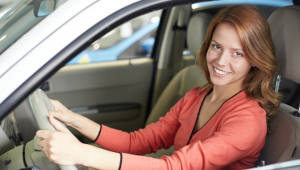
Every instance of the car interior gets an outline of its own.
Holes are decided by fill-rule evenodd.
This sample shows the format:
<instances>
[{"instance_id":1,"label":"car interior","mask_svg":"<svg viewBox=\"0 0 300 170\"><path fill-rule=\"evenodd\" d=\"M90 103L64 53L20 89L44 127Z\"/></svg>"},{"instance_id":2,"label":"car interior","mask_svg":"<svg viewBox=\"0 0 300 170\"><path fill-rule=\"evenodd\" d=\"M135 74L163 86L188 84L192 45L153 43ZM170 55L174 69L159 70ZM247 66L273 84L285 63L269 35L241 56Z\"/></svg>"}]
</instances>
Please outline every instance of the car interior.
<instances>
[{"instance_id":1,"label":"car interior","mask_svg":"<svg viewBox=\"0 0 300 170\"><path fill-rule=\"evenodd\" d=\"M166 17L160 20L160 26L157 31L155 47L152 52L152 57L132 58L113 61L95 63L67 65L63 67L40 86L43 91L38 89L28 97L9 115L1 121L0 136L0 169L18 169L35 166L44 169L88 169L80 166L60 167L47 160L36 143L35 134L37 130L50 125L46 118L47 112L52 109L49 98L58 100L72 110L100 123L129 132L143 127L158 120L187 92L194 87L204 85L206 81L204 74L195 59L200 48L210 21L216 13L226 5L206 7L194 7L191 4L176 6L161 13ZM298 65L300 61L298 56L299 50L300 10L299 6L280 7L266 6L256 6L268 18L275 47L275 51L279 66L275 89L282 95L282 102L276 115L268 120L269 127L265 146L257 163L259 167L281 162L300 159L300 81ZM156 153L146 155L148 156L157 157L173 154L173 147L160 150ZM83 142L90 143L91 141L82 136L74 130L70 130ZM53 127L45 127L51 129Z\"/></svg>"}]
</instances>

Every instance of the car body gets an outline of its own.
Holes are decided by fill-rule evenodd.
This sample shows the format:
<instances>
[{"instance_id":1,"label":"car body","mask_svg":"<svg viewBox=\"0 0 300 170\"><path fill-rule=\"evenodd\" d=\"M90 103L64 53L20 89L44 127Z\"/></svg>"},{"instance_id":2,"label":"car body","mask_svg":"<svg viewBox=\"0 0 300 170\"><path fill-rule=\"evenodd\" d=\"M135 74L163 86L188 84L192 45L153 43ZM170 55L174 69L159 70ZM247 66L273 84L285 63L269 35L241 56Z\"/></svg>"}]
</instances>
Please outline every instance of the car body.
<instances>
[{"instance_id":1,"label":"car body","mask_svg":"<svg viewBox=\"0 0 300 170\"><path fill-rule=\"evenodd\" d=\"M112 4L111 0L86 0L82 1L70 0L22 0L13 4L9 10L3 12L0 23L0 116L3 135L8 137L2 138L4 145L0 145L0 161L4 162L3 167L9 169L18 169L33 166L45 167L49 166L57 168L48 161L43 164L35 160L35 158L45 160L40 151L34 150L33 138L36 130L40 127L32 115L32 104L29 96L40 87L46 92L48 96L59 100L75 112L83 114L97 122L127 131L135 130L145 126L145 121L153 106L172 77L181 69L195 63L195 58L186 46L185 31L191 14L202 12L214 14L223 7L233 4L249 4L256 5L268 17L275 9L294 4L289 0L276 1L237 1L233 0L225 1L198 1L193 2L186 0L115 0ZM93 43L98 41L114 29L138 16L157 11L162 11L159 21L142 27L125 39L116 41L113 45L103 49L91 50ZM134 44L148 52L142 58L134 55L122 56L124 51L130 48ZM175 67L174 52L181 49L179 56L183 56L182 63ZM137 41L157 29L156 33L144 41ZM33 146L29 152L26 147Z\"/></svg>"}]
</instances>

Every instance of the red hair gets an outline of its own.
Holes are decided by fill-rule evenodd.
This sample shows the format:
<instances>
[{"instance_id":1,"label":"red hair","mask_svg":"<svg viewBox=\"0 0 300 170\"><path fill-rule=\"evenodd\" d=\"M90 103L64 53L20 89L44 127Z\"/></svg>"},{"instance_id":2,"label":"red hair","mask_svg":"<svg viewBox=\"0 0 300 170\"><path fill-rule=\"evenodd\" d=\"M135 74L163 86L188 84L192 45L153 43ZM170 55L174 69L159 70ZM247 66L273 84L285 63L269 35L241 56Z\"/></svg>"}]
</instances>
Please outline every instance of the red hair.
<instances>
[{"instance_id":1,"label":"red hair","mask_svg":"<svg viewBox=\"0 0 300 170\"><path fill-rule=\"evenodd\" d=\"M243 82L243 87L249 97L257 101L260 105L266 111L269 116L273 114L278 109L280 101L279 95L274 90L274 79L277 69L277 63L274 51L274 47L268 23L265 17L255 8L249 5L235 5L222 9L214 18L211 22L208 28L205 40L197 57L201 67L205 74L208 82L204 88L211 88L213 85L210 79L206 58L206 55L211 42L214 31L218 24L226 22L232 25L236 30L240 39L244 51L249 61L253 65Z\"/></svg>"}]
</instances>

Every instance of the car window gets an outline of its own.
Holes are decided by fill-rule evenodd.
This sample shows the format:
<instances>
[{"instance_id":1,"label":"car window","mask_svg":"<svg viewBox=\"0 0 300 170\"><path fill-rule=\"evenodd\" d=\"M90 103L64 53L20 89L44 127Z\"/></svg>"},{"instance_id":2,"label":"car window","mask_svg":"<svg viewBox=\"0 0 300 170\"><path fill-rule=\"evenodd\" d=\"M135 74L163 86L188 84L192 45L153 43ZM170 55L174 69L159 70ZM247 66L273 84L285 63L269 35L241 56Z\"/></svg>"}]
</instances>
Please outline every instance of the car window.
<instances>
[{"instance_id":1,"label":"car window","mask_svg":"<svg viewBox=\"0 0 300 170\"><path fill-rule=\"evenodd\" d=\"M38 23L48 15L59 6L67 0L44 0L40 1L34 0L19 0L12 3L12 4L2 8L0 12L0 55L4 51L24 34Z\"/></svg>"},{"instance_id":2,"label":"car window","mask_svg":"<svg viewBox=\"0 0 300 170\"><path fill-rule=\"evenodd\" d=\"M159 23L161 14L161 10L159 11L154 11L141 16L139 16L115 28L99 39L93 42L88 48L84 50L78 55L70 61L67 65L78 64L94 63L98 62L111 61L123 59L137 58L146 57L150 57L153 47L156 33Z\"/></svg>"}]
</instances>

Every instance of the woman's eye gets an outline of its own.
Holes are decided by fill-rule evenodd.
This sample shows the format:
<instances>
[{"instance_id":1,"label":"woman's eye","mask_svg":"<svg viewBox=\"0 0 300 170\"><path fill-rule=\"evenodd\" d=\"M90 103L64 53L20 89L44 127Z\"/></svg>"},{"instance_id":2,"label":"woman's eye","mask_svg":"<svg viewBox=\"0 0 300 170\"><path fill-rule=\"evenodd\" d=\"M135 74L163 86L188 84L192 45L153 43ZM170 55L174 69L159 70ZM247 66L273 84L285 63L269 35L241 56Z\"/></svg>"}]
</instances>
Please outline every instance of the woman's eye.
<instances>
[{"instance_id":1,"label":"woman's eye","mask_svg":"<svg viewBox=\"0 0 300 170\"><path fill-rule=\"evenodd\" d=\"M219 50L220 48L220 46L216 44L213 44L211 45L213 49L215 49Z\"/></svg>"},{"instance_id":2,"label":"woman's eye","mask_svg":"<svg viewBox=\"0 0 300 170\"><path fill-rule=\"evenodd\" d=\"M234 56L243 56L243 53L239 52L234 52L234 54L233 52Z\"/></svg>"}]
</instances>

